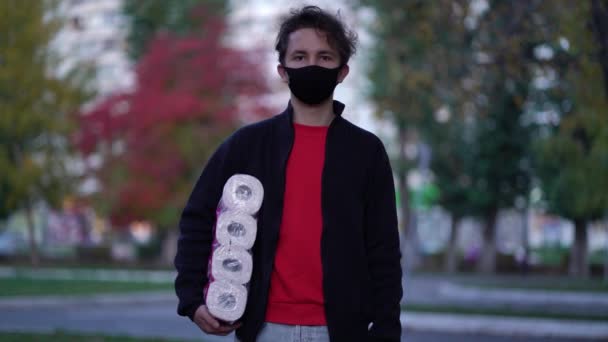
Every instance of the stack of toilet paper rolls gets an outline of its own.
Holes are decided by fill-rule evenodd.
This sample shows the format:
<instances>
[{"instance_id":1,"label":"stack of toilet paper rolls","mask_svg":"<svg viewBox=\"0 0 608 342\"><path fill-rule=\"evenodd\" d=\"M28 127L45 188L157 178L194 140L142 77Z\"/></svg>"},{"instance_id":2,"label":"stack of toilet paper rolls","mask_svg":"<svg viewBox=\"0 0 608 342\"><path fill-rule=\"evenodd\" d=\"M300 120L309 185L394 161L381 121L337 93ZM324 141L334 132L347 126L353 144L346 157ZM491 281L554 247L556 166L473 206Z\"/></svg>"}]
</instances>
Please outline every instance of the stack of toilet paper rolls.
<instances>
[{"instance_id":1,"label":"stack of toilet paper rolls","mask_svg":"<svg viewBox=\"0 0 608 342\"><path fill-rule=\"evenodd\" d=\"M253 176L242 174L237 174L229 178L223 189L223 193L216 212L216 221L213 247L209 263L209 282L206 289L206 304L212 316L227 322L234 322L243 316L247 300L247 286L251 278L252 266L252 257L250 251L255 241L257 230L257 221L255 216L259 210L262 204L264 192L261 182Z\"/></svg>"}]
</instances>

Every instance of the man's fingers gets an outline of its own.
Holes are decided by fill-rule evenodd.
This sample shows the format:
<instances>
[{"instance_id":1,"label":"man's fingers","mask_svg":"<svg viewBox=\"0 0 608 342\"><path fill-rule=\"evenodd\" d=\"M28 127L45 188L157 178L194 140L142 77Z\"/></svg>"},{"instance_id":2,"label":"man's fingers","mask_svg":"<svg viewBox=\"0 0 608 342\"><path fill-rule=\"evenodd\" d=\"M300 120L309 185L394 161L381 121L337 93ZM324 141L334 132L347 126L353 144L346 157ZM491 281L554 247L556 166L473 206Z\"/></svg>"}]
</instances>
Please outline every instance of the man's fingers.
<instances>
[{"instance_id":1,"label":"man's fingers","mask_svg":"<svg viewBox=\"0 0 608 342\"><path fill-rule=\"evenodd\" d=\"M202 310L201 311L201 315L202 319L212 327L215 329L221 328L220 327L220 322L210 314L207 308L206 307Z\"/></svg>"},{"instance_id":2,"label":"man's fingers","mask_svg":"<svg viewBox=\"0 0 608 342\"><path fill-rule=\"evenodd\" d=\"M198 318L196 321L196 323L199 327L202 330L207 333L210 333L215 329L203 319L202 318Z\"/></svg>"},{"instance_id":3,"label":"man's fingers","mask_svg":"<svg viewBox=\"0 0 608 342\"><path fill-rule=\"evenodd\" d=\"M195 321L199 328L205 332L209 334L220 335L224 336L230 333L241 326L240 322L233 324L222 323L217 319L210 314L206 306L202 305L195 313Z\"/></svg>"},{"instance_id":4,"label":"man's fingers","mask_svg":"<svg viewBox=\"0 0 608 342\"><path fill-rule=\"evenodd\" d=\"M222 325L217 329L218 331L227 333L227 334L233 331L239 327L240 327L240 323L236 324L228 325Z\"/></svg>"},{"instance_id":5,"label":"man's fingers","mask_svg":"<svg viewBox=\"0 0 608 342\"><path fill-rule=\"evenodd\" d=\"M214 327L209 324L210 323L203 320L200 320L198 326L205 332L209 334L221 335L224 336L229 334L233 331L240 326L240 324L236 325L221 325L217 328Z\"/></svg>"}]
</instances>

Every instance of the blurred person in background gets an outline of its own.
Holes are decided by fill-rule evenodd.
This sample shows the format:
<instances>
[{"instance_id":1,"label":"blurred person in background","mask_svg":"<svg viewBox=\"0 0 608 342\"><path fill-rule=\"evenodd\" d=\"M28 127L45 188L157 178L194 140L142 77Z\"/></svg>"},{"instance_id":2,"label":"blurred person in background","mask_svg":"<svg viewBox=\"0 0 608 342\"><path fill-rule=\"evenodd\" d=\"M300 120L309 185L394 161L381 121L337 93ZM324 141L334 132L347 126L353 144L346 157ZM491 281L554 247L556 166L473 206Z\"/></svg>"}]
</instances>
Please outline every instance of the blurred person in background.
<instances>
[{"instance_id":1,"label":"blurred person in background","mask_svg":"<svg viewBox=\"0 0 608 342\"><path fill-rule=\"evenodd\" d=\"M382 143L376 136L354 125L341 116L345 105L333 99L334 88L349 74L348 60L356 50L356 34L346 28L340 18L314 6L307 6L293 12L282 21L275 45L279 56L278 74L291 90L290 100L283 112L271 118L242 128L234 133L215 151L195 185L181 217L178 249L174 263L178 273L174 286L179 300L178 313L189 318L208 334L227 335L236 329L236 340L242 341L399 341L401 337L400 308L402 275L393 176L388 156ZM208 261L212 248L216 209L227 179L237 173L253 175L263 183L265 198L258 217L257 237L253 249L253 268L245 313L239 321L229 324L213 317L206 306L203 292L208 280Z\"/></svg>"}]
</instances>

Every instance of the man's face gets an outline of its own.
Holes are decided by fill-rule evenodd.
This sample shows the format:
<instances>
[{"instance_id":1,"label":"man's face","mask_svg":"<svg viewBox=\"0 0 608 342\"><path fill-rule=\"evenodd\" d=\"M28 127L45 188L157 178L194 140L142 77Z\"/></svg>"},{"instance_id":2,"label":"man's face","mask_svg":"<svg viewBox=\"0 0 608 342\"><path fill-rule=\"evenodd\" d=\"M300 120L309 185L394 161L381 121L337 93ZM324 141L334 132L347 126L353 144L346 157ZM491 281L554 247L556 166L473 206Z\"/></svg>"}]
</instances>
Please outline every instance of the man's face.
<instances>
[{"instance_id":1,"label":"man's face","mask_svg":"<svg viewBox=\"0 0 608 342\"><path fill-rule=\"evenodd\" d=\"M326 34L311 28L302 28L290 34L284 62L286 67L297 68L313 65L317 65L327 68L337 68L340 64L340 57L336 49L330 46L327 40Z\"/></svg>"},{"instance_id":2,"label":"man's face","mask_svg":"<svg viewBox=\"0 0 608 342\"><path fill-rule=\"evenodd\" d=\"M319 31L312 28L302 28L291 33L289 37L287 49L284 60L284 66L290 68L298 68L315 65L331 69L341 66L340 57L338 51L329 44L325 33ZM348 73L348 67L346 64L340 72L338 78L338 82L342 82ZM282 79L287 82L288 78L284 69L279 64L278 71Z\"/></svg>"}]
</instances>

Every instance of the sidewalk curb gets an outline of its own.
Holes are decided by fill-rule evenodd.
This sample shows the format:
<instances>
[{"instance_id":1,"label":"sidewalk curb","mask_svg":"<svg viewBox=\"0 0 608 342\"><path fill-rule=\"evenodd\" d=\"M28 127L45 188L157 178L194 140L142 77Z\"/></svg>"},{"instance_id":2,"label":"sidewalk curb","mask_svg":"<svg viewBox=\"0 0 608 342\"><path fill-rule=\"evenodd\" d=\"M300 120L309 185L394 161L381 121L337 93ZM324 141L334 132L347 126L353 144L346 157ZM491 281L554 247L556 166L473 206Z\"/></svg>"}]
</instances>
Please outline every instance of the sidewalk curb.
<instances>
[{"instance_id":1,"label":"sidewalk curb","mask_svg":"<svg viewBox=\"0 0 608 342\"><path fill-rule=\"evenodd\" d=\"M460 314L446 314L403 312L401 316L402 327L406 329L433 332L477 334L526 337L565 338L599 340L608 340L608 325L604 322L599 322L533 318L519 318L499 316L464 315Z\"/></svg>"},{"instance_id":2,"label":"sidewalk curb","mask_svg":"<svg viewBox=\"0 0 608 342\"><path fill-rule=\"evenodd\" d=\"M175 294L169 291L151 291L147 292L139 292L115 294L84 295L62 296L32 296L22 297L0 298L0 309L9 308L39 308L59 306L105 305L120 304L124 304L175 303L177 306L177 298Z\"/></svg>"},{"instance_id":3,"label":"sidewalk curb","mask_svg":"<svg viewBox=\"0 0 608 342\"><path fill-rule=\"evenodd\" d=\"M58 268L43 268L37 269L0 266L0 278L11 278L20 277L35 280L41 279L64 280L110 281L119 282L137 282L160 283L172 283L177 275L176 271L160 270L137 270L115 269L80 269Z\"/></svg>"}]
</instances>

